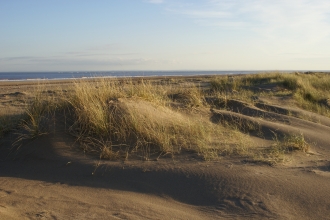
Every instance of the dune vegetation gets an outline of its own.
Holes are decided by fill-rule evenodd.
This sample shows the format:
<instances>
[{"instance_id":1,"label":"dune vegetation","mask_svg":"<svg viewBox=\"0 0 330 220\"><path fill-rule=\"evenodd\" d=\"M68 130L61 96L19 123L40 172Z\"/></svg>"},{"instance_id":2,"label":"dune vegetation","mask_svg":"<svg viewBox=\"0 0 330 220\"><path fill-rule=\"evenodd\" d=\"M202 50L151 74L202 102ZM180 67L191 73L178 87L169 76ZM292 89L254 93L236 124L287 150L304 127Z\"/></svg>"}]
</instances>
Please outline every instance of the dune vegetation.
<instances>
[{"instance_id":1,"label":"dune vegetation","mask_svg":"<svg viewBox=\"0 0 330 220\"><path fill-rule=\"evenodd\" d=\"M185 152L193 153L206 160L215 160L225 156L237 156L247 158L251 161L260 161L272 164L283 160L284 156L295 150L307 152L309 147L302 133L278 132L264 126L261 120L276 121L285 120L290 117L314 120L302 113L265 104L261 99L279 98L288 100L296 107L330 118L330 75L325 73L265 73L259 74L232 76L196 77L188 79L177 78L167 79L97 79L90 81L83 80L77 81L68 89L59 88L49 91L44 85L40 85L26 101L25 112L19 117L0 116L0 138L13 129L20 134L14 144L22 144L25 140L34 139L41 135L50 134L57 129L61 129L72 135L81 149L88 154L98 155L101 159L119 160L127 160L131 158L140 158L144 160L155 160L165 156L174 157ZM257 147L251 138L252 136L272 140L272 144L268 146Z\"/></svg>"},{"instance_id":2,"label":"dune vegetation","mask_svg":"<svg viewBox=\"0 0 330 220\"><path fill-rule=\"evenodd\" d=\"M303 73L296 72L294 73L273 73L255 74L239 77L233 77L229 76L223 77L217 77L211 80L211 88L220 92L221 95L233 99L246 100L244 101L253 102L255 95L259 95L259 94L271 96L289 96L293 98L297 106L309 111L330 117L330 113L329 109L330 103L330 77L329 73L315 73L311 72Z\"/></svg>"}]
</instances>

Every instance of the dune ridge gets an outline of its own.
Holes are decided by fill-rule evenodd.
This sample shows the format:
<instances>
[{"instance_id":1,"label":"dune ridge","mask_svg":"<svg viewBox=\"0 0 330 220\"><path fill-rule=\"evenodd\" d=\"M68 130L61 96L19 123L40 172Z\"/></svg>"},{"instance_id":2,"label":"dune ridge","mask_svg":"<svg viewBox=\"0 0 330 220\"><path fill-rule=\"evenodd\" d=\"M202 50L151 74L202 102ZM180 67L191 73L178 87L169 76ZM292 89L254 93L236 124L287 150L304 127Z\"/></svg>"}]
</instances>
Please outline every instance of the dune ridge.
<instances>
[{"instance_id":1,"label":"dune ridge","mask_svg":"<svg viewBox=\"0 0 330 220\"><path fill-rule=\"evenodd\" d=\"M110 98L105 105L108 109L117 104L127 111L138 111L142 119L150 116L163 125L175 120L184 125L197 117L199 122L219 129L216 147L211 148L206 161L205 152L194 146L187 145L154 155L151 150L147 156L142 158L136 147L129 148L131 154L127 157L116 157L112 160L101 159L98 151L88 151L83 147L75 134L70 131L71 120L62 120L69 116L58 112L48 120L48 133L30 139L23 139L13 147L13 142L27 131L18 126L15 132L5 130L0 140L0 219L330 219L330 183L330 120L327 116L312 112L296 105L287 90L282 96L283 89L277 89L283 84L262 85L247 89L246 85L240 86L236 78L224 77L219 79L205 78L181 78L170 80L159 78L155 79L156 84L162 82L174 84L170 94L166 93L160 102L152 102L150 97L135 96L123 98ZM11 117L26 107L24 97L28 100L33 99L34 84L17 86L8 84L0 89L0 108L5 109L7 105L16 110ZM286 160L276 161L269 152L279 145L285 144L285 137L302 137L308 146L305 150L298 150L290 145L287 149L279 148ZM62 83L64 87L58 88L58 82L48 85L41 93L53 99L58 94L68 96L73 84L69 82ZM213 83L222 81L222 86L209 90ZM255 88L271 88L265 92L257 89L257 93L251 93ZM259 76L252 76L243 80L260 80ZM112 147L114 153L122 149ZM141 83L138 78L132 85ZM326 113L322 105L321 114Z\"/></svg>"}]
</instances>

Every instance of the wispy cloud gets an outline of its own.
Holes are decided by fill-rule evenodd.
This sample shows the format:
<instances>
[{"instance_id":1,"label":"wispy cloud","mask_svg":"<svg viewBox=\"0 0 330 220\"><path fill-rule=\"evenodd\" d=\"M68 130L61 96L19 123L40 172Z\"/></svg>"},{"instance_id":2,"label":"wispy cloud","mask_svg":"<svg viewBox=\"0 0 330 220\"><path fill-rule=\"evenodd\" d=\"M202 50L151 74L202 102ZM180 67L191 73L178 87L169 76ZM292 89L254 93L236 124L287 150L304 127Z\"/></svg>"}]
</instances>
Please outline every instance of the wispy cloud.
<instances>
[{"instance_id":1,"label":"wispy cloud","mask_svg":"<svg viewBox=\"0 0 330 220\"><path fill-rule=\"evenodd\" d=\"M101 57L118 56L130 56L139 55L139 53L94 53L82 51L73 51L71 52L67 52L64 54L68 57Z\"/></svg>"},{"instance_id":2,"label":"wispy cloud","mask_svg":"<svg viewBox=\"0 0 330 220\"><path fill-rule=\"evenodd\" d=\"M206 19L211 18L227 18L231 16L231 14L225 11L208 10L190 9L177 9L169 8L168 11L170 11L174 13L181 14L188 16L192 18L202 18Z\"/></svg>"},{"instance_id":3,"label":"wispy cloud","mask_svg":"<svg viewBox=\"0 0 330 220\"><path fill-rule=\"evenodd\" d=\"M252 19L252 21L260 25L255 25L254 29L264 33L269 37L272 35L277 38L286 38L284 37L293 38L298 41L304 40L307 41L314 42L329 36L330 32L330 22L329 18L330 2L325 0L297 0L285 1L281 0L264 3L259 0L255 0L253 5L248 6L245 10L249 14ZM240 10L244 12L243 9Z\"/></svg>"},{"instance_id":4,"label":"wispy cloud","mask_svg":"<svg viewBox=\"0 0 330 220\"><path fill-rule=\"evenodd\" d=\"M117 44L103 44L101 45L95 45L79 50L62 52L44 56L31 56L27 55L21 56L0 56L0 71L10 70L14 66L18 68L23 68L28 67L33 69L48 68L52 70L57 70L58 68L71 69L84 68L109 69L133 66L132 68L138 67L142 65L151 65L157 62L156 60L147 56L130 50L124 46L121 46Z\"/></svg>"},{"instance_id":5,"label":"wispy cloud","mask_svg":"<svg viewBox=\"0 0 330 220\"><path fill-rule=\"evenodd\" d=\"M147 0L148 3L157 4L165 3L164 2L164 0Z\"/></svg>"},{"instance_id":6,"label":"wispy cloud","mask_svg":"<svg viewBox=\"0 0 330 220\"><path fill-rule=\"evenodd\" d=\"M91 66L95 65L108 66L123 66L138 65L152 63L156 62L155 60L148 58L143 58L135 57L131 58L118 56L110 57L97 58L91 57L84 57L52 56L43 57L33 56L26 56L22 57L8 57L0 58L0 62L7 64L14 64L16 63L24 65L49 65L72 66L86 66L90 65Z\"/></svg>"},{"instance_id":7,"label":"wispy cloud","mask_svg":"<svg viewBox=\"0 0 330 220\"><path fill-rule=\"evenodd\" d=\"M270 39L283 39L303 41L315 42L329 37L330 33L330 1L326 0L275 0L218 0L194 1L193 3L181 0L173 1L165 3L167 12L179 14L186 16L194 20L197 24L205 26L213 26L228 29L243 30L241 29L254 31Z\"/></svg>"}]
</instances>

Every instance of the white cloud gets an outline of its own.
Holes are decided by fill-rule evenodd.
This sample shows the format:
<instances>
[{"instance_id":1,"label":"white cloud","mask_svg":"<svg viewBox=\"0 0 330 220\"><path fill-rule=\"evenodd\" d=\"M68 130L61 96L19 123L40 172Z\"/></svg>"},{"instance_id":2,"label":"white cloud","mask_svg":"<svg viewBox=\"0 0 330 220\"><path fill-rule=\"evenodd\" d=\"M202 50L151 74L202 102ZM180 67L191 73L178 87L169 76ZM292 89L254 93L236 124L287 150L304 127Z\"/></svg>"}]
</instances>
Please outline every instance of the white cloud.
<instances>
[{"instance_id":1,"label":"white cloud","mask_svg":"<svg viewBox=\"0 0 330 220\"><path fill-rule=\"evenodd\" d=\"M298 42L304 42L313 43L330 39L330 1L326 0L260 0L217 0L193 1L196 3L188 3L184 1L173 1L166 4L166 8L169 12L183 15L193 19L197 24L205 26L215 26L221 28L239 30L244 30L253 31L259 35L271 41L280 40L293 43Z\"/></svg>"},{"instance_id":2,"label":"white cloud","mask_svg":"<svg viewBox=\"0 0 330 220\"><path fill-rule=\"evenodd\" d=\"M311 53L319 53L323 56L329 57L330 43L330 1L322 0L210 0L198 1L174 0L167 0L164 6L167 12L183 16L188 18L198 25L202 26L211 27L215 30L226 31L227 36L232 36L243 48L248 44L252 44L253 51L272 57L277 56L276 59L283 59L282 53L290 52L295 54L287 57L296 57L301 56L312 57Z\"/></svg>"},{"instance_id":3,"label":"white cloud","mask_svg":"<svg viewBox=\"0 0 330 220\"><path fill-rule=\"evenodd\" d=\"M164 0L147 0L148 3L157 4L165 3L164 2Z\"/></svg>"},{"instance_id":4,"label":"white cloud","mask_svg":"<svg viewBox=\"0 0 330 220\"><path fill-rule=\"evenodd\" d=\"M295 38L296 40L303 39L314 42L326 37L330 34L330 24L329 19L330 1L316 0L311 1L307 0L294 0L288 1L278 0L275 2L262 3L264 1L256 0L251 5L239 10L243 13L248 13L253 22L260 25L255 25L255 29L268 35L268 37L274 36L282 38L286 36L290 38Z\"/></svg>"},{"instance_id":5,"label":"white cloud","mask_svg":"<svg viewBox=\"0 0 330 220\"><path fill-rule=\"evenodd\" d=\"M86 69L95 70L101 70L118 69L130 67L134 69L139 69L139 67L144 66L152 65L158 62L157 60L149 58L138 57L126 58L128 57L114 56L104 57L100 58L96 57L76 57L58 56L41 57L28 56L24 57L14 57L0 58L1 67L0 71L27 71L26 67L31 71L62 71L64 70L69 71L74 70L74 71Z\"/></svg>"},{"instance_id":6,"label":"white cloud","mask_svg":"<svg viewBox=\"0 0 330 220\"><path fill-rule=\"evenodd\" d=\"M174 9L167 9L170 11L174 13L186 15L193 18L225 18L231 15L230 14L230 13L224 11L208 10L189 9L180 10Z\"/></svg>"}]
</instances>

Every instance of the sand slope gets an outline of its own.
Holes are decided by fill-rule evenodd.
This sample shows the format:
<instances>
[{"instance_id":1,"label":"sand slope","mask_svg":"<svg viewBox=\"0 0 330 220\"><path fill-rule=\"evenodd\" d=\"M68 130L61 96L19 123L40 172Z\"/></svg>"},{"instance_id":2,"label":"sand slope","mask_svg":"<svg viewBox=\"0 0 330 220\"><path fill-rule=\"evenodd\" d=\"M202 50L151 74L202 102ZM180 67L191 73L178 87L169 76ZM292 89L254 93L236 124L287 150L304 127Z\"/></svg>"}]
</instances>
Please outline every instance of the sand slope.
<instances>
[{"instance_id":1,"label":"sand slope","mask_svg":"<svg viewBox=\"0 0 330 220\"><path fill-rule=\"evenodd\" d=\"M314 169L324 173L329 172L328 167L291 167L281 166L273 167L250 164L243 164L240 160L228 159L218 162L188 161L182 158L145 162L138 161L118 162L99 161L86 156L71 147L73 143L71 138L62 133L57 133L51 136L45 136L28 144L18 152L13 152L8 155L8 151L2 146L0 166L0 219L125 219L219 219L223 218L238 219L264 219L268 218L281 219L329 219L330 209L330 203L328 195L330 195L329 176L318 174Z\"/></svg>"},{"instance_id":2,"label":"sand slope","mask_svg":"<svg viewBox=\"0 0 330 220\"><path fill-rule=\"evenodd\" d=\"M272 167L264 164L250 163L239 157L225 157L215 162L204 162L193 154L185 154L171 158L164 157L157 161L144 161L136 160L109 162L85 154L75 147L74 139L59 129L52 134L27 142L18 150L12 150L11 145L13 137L9 136L0 141L0 219L330 219L330 119L292 107L258 103L254 105L232 100L228 109L207 109L211 122L220 123L224 120L242 121L257 124L263 132L263 137L255 136L256 145L272 140L272 130L284 135L304 133L305 139L312 145L309 153L296 152L292 154L289 162Z\"/></svg>"}]
</instances>

